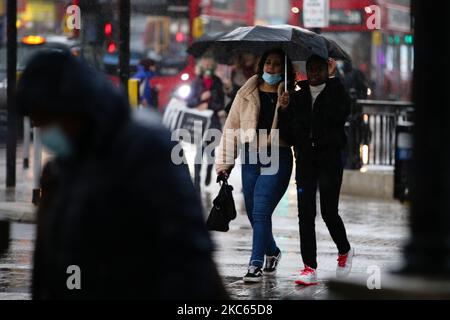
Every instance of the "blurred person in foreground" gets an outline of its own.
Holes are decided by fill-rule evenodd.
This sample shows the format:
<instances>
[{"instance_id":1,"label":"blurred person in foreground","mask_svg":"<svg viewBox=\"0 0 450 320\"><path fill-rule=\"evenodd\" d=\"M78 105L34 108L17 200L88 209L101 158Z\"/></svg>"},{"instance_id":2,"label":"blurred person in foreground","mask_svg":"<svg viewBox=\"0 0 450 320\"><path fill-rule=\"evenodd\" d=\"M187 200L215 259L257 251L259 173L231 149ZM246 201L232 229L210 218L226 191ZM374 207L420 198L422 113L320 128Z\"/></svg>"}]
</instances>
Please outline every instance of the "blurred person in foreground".
<instances>
[{"instance_id":1,"label":"blurred person in foreground","mask_svg":"<svg viewBox=\"0 0 450 320\"><path fill-rule=\"evenodd\" d=\"M174 165L170 155L175 143L170 141L170 134L155 120L151 123L144 124L132 118L127 100L112 85L82 62L65 51L48 51L36 55L28 64L18 85L17 108L20 113L31 117L32 124L42 129L42 143L56 156L43 170L42 183L43 195L37 211L38 226L33 270L32 293L34 299L223 299L226 295L211 257L213 246L203 220L201 205L195 193L186 165ZM68 266L78 266L81 272L81 289L68 290Z\"/></svg>"}]
</instances>

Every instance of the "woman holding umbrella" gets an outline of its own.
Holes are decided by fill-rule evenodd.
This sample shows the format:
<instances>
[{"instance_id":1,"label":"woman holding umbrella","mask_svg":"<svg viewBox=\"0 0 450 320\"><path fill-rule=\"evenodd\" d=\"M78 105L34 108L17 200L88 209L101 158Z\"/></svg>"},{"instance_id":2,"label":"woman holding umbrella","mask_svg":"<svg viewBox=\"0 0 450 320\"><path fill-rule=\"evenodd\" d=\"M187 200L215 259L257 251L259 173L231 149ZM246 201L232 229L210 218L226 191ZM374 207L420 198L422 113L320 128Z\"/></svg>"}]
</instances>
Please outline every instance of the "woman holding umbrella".
<instances>
[{"instance_id":1,"label":"woman holding umbrella","mask_svg":"<svg viewBox=\"0 0 450 320\"><path fill-rule=\"evenodd\" d=\"M280 99L287 94L283 80L287 76L287 89L293 89L295 78L292 64L282 49L270 49L263 54L258 65L258 72L245 83L238 92L232 105L224 127L222 139L217 151L216 168L219 180L226 180L233 169L238 147L238 138L244 147L242 155L242 182L246 209L253 231L253 241L252 252L247 273L244 277L244 282L257 282L261 281L263 274L268 275L274 274L281 257L281 251L273 238L271 217L275 208L287 189L291 176L293 161L290 146L281 140L274 139L277 135L277 113L280 103ZM269 166L260 158L263 153L278 155L275 160L272 156L271 161L278 161L278 170L269 174L263 170Z\"/></svg>"}]
</instances>

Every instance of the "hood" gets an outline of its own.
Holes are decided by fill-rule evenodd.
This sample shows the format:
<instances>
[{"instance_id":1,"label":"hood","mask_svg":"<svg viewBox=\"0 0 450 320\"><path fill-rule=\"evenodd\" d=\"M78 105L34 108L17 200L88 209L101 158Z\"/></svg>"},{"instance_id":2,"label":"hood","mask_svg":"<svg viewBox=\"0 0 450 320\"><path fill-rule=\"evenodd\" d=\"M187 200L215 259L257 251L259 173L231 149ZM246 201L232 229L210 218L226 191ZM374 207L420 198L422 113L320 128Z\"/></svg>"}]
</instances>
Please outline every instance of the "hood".
<instances>
[{"instance_id":1,"label":"hood","mask_svg":"<svg viewBox=\"0 0 450 320\"><path fill-rule=\"evenodd\" d=\"M73 56L69 52L57 51L42 51L33 57L26 67L18 84L17 95L17 109L19 114L28 116L34 114L63 115L82 115L86 120L86 132L89 132L89 145L101 145L130 117L130 109L125 95L118 91L103 75L98 73L81 60Z\"/></svg>"}]
</instances>

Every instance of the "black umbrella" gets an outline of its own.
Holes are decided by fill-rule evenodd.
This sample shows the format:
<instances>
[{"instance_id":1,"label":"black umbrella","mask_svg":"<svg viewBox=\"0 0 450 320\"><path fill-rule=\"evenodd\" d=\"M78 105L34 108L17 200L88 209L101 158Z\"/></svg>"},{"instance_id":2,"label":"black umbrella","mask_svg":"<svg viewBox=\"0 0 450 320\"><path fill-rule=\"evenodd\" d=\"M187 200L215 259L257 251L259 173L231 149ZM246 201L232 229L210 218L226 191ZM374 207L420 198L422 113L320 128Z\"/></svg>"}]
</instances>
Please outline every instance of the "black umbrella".
<instances>
[{"instance_id":1,"label":"black umbrella","mask_svg":"<svg viewBox=\"0 0 450 320\"><path fill-rule=\"evenodd\" d=\"M212 33L201 37L188 49L188 53L192 54L197 57L203 55L206 51L210 50L217 59L224 59L237 51L247 51L259 54L275 47L280 47L287 53L292 60L296 61L305 60L312 54L316 54L324 58L328 58L327 47L327 43L322 37L311 31L297 27L287 25L273 26L258 26L239 27L227 33Z\"/></svg>"},{"instance_id":2,"label":"black umbrella","mask_svg":"<svg viewBox=\"0 0 450 320\"><path fill-rule=\"evenodd\" d=\"M296 53L287 52L293 61L298 61L305 60L312 52L318 54L323 57L325 56L320 42L324 41L328 52L327 56L336 60L343 60L351 62L350 56L334 41L323 36L303 28L287 25L271 26L240 27L230 32L214 32L206 34L199 38L189 47L188 52L197 58L203 55L207 52L210 52L218 62L227 64L230 63L230 57L236 52L249 51L258 54L272 47L280 46L284 49L291 47L285 42L293 37L288 33L294 30L293 34L303 35L303 41L298 41L297 45L293 44L291 51L296 49L296 47L301 46L300 50ZM319 48L320 53L316 52L315 43ZM309 43L313 43L312 49L309 49ZM314 41L313 38L321 38L322 40Z\"/></svg>"},{"instance_id":3,"label":"black umbrella","mask_svg":"<svg viewBox=\"0 0 450 320\"><path fill-rule=\"evenodd\" d=\"M213 45L216 40L228 33L226 30L221 32L215 32L207 33L203 35L194 42L187 50L187 52L197 58L202 56L208 52L211 52L214 56L214 57L217 62L226 64L230 63L230 55L220 55L216 51Z\"/></svg>"},{"instance_id":4,"label":"black umbrella","mask_svg":"<svg viewBox=\"0 0 450 320\"><path fill-rule=\"evenodd\" d=\"M342 60L346 61L351 62L351 58L350 57L345 50L344 50L333 40L323 37L325 40L327 44L327 48L329 57L332 58L336 60Z\"/></svg>"},{"instance_id":5,"label":"black umbrella","mask_svg":"<svg viewBox=\"0 0 450 320\"><path fill-rule=\"evenodd\" d=\"M330 56L334 58L347 60L349 57L335 42L304 28L289 25L261 26L256 26L240 27L222 35L216 34L210 35L200 39L189 48L187 51L195 56L199 56L206 52L206 50L210 50L216 59L221 60L232 55L235 51L247 51L259 54L273 48L278 47L284 50L287 55L294 61L304 61L314 54L326 59ZM287 64L284 68L286 72Z\"/></svg>"}]
</instances>

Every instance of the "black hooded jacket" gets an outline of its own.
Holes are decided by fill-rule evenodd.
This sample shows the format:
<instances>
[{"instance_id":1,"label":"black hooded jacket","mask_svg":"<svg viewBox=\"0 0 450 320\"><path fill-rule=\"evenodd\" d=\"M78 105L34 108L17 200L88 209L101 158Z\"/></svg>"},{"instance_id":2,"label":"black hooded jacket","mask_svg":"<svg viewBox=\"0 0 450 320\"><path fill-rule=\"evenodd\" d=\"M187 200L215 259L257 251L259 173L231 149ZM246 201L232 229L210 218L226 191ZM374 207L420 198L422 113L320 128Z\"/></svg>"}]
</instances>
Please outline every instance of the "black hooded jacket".
<instances>
[{"instance_id":1,"label":"black hooded jacket","mask_svg":"<svg viewBox=\"0 0 450 320\"><path fill-rule=\"evenodd\" d=\"M224 110L224 102L225 97L223 88L223 84L220 78L213 74L213 82L211 90L211 97L208 102L208 109L214 111L211 120L210 128L216 129L220 130L222 126L220 120L218 113L219 111ZM198 76L193 80L191 87L191 92L187 101L187 106L190 108L195 108L202 103L201 98L201 94L206 91L203 82L202 76Z\"/></svg>"},{"instance_id":2,"label":"black hooded jacket","mask_svg":"<svg viewBox=\"0 0 450 320\"><path fill-rule=\"evenodd\" d=\"M314 143L317 147L322 148L336 147L343 148L346 143L346 136L344 130L344 125L350 112L351 101L342 84L338 78L332 78L327 81L324 89L317 97L313 107L310 89L307 81L302 81L298 83L300 90L291 93L288 107L284 109L279 109L279 123L280 137L289 144L301 149Z\"/></svg>"},{"instance_id":3,"label":"black hooded jacket","mask_svg":"<svg viewBox=\"0 0 450 320\"><path fill-rule=\"evenodd\" d=\"M225 294L211 257L213 246L203 219L201 204L196 194L186 165L175 165L171 159L171 152L176 143L170 141L170 133L155 120L150 124L143 124L131 118L129 106L125 98L105 80L74 58L55 53L47 53L33 59L24 72L18 88L18 109L24 114L50 114L83 115L86 124L71 156L64 158L57 157L44 168L42 179L43 194L38 210L38 227L34 263L32 293L34 299L131 299L186 299L224 298ZM70 274L67 268L72 265L78 266L81 271L81 290L70 290L67 285Z\"/></svg>"}]
</instances>

